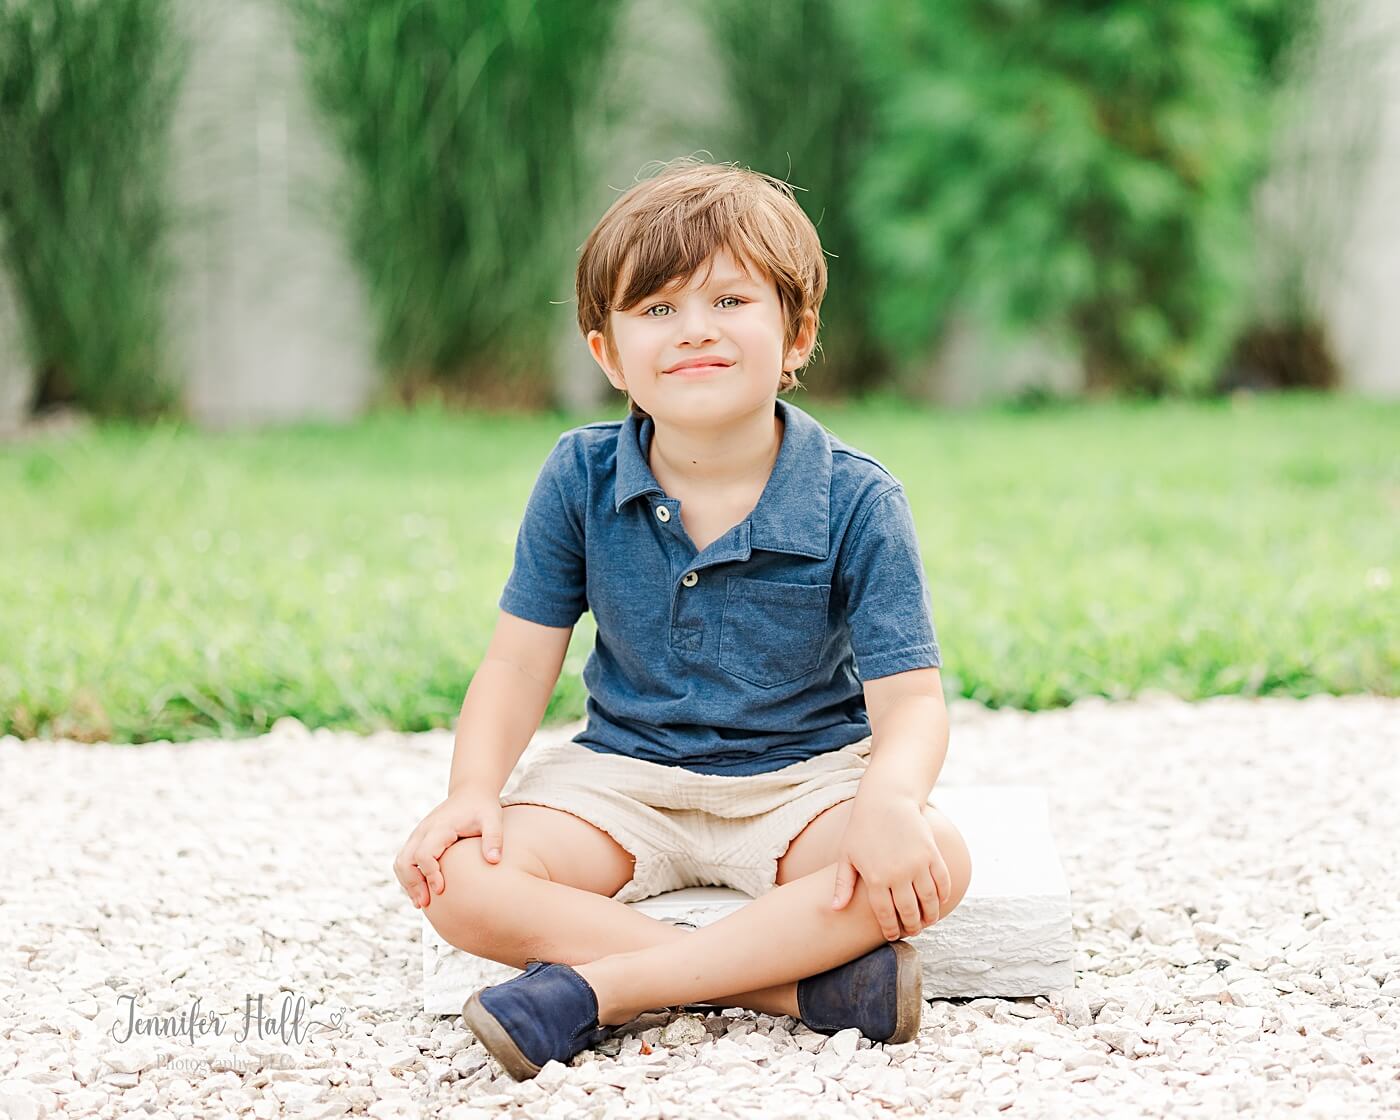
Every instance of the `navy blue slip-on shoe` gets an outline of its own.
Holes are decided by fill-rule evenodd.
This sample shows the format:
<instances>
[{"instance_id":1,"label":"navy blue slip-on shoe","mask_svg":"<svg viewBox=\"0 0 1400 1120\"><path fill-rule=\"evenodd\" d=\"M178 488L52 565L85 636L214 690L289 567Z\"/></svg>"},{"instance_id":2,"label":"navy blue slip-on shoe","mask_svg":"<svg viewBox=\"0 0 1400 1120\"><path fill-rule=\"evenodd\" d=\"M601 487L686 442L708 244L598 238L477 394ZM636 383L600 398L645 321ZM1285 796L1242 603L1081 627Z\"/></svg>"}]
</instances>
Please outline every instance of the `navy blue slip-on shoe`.
<instances>
[{"instance_id":1,"label":"navy blue slip-on shoe","mask_svg":"<svg viewBox=\"0 0 1400 1120\"><path fill-rule=\"evenodd\" d=\"M917 949L905 939L879 945L861 957L797 982L797 999L801 1021L814 1031L830 1034L853 1026L872 1041L899 1043L910 1041L918 1034L923 1006L922 989L922 968Z\"/></svg>"},{"instance_id":2,"label":"navy blue slip-on shoe","mask_svg":"<svg viewBox=\"0 0 1400 1120\"><path fill-rule=\"evenodd\" d=\"M599 1025L597 997L585 979L570 967L529 958L525 972L509 981L483 988L469 997L463 1008L463 1016L472 1032L517 1082L533 1078L548 1061L555 1060L567 1065L577 1053L610 1037L611 1029Z\"/></svg>"}]
</instances>

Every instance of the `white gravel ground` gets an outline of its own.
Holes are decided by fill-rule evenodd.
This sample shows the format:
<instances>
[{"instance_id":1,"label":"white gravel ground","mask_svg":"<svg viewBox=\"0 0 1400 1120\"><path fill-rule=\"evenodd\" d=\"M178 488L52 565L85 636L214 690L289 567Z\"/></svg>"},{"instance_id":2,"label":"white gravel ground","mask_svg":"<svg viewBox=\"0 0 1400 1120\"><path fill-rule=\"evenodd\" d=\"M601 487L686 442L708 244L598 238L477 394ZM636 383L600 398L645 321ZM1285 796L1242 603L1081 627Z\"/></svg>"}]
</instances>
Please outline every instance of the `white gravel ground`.
<instances>
[{"instance_id":1,"label":"white gravel ground","mask_svg":"<svg viewBox=\"0 0 1400 1120\"><path fill-rule=\"evenodd\" d=\"M452 745L449 732L361 737L307 732L288 722L264 739L128 746L0 740L4 859L0 872L0 1116L491 1116L853 1116L946 1114L1212 1116L1225 1114L1371 1116L1400 1109L1400 826L1400 698L1218 699L1194 705L1163 698L1028 714L954 703L952 747L940 783L1043 783L1074 898L1077 987L1043 1000L931 1001L917 1043L874 1048L848 1031L829 1039L778 1019L731 1011L706 1017L649 1013L607 1046L517 1085L489 1059L458 1018L420 1012L419 917L391 876L390 861L411 827L442 795ZM166 1017L180 1036L127 1036L132 1020ZM263 997L263 1037L244 1020L247 998Z\"/></svg>"}]
</instances>

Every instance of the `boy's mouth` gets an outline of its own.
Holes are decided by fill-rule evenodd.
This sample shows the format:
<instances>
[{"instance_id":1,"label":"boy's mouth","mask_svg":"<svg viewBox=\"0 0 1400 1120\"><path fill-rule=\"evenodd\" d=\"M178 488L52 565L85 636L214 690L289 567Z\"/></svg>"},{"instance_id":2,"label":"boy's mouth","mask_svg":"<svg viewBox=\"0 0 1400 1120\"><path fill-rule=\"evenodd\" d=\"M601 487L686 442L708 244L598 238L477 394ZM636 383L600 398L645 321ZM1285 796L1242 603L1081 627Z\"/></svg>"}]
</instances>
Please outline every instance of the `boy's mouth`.
<instances>
[{"instance_id":1,"label":"boy's mouth","mask_svg":"<svg viewBox=\"0 0 1400 1120\"><path fill-rule=\"evenodd\" d=\"M708 363L686 364L663 372L670 376L687 377L708 375L730 367L733 363L719 362L706 362Z\"/></svg>"}]
</instances>

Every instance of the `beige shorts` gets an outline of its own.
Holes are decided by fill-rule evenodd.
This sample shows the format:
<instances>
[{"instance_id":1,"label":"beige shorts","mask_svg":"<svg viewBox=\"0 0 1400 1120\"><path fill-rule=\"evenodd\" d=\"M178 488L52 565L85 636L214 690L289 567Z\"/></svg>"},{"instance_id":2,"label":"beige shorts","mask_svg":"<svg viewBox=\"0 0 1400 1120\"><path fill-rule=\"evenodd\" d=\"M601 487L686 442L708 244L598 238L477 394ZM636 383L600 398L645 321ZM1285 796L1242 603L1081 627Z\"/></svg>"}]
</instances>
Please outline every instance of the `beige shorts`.
<instances>
[{"instance_id":1,"label":"beige shorts","mask_svg":"<svg viewBox=\"0 0 1400 1120\"><path fill-rule=\"evenodd\" d=\"M776 886L777 863L791 842L817 815L854 795L870 759L870 737L767 773L741 776L700 774L686 769L593 750L570 741L540 746L516 768L502 790L500 804L536 804L566 811L604 831L635 858L634 876L611 897L627 903L688 886L727 886L756 898Z\"/></svg>"}]
</instances>

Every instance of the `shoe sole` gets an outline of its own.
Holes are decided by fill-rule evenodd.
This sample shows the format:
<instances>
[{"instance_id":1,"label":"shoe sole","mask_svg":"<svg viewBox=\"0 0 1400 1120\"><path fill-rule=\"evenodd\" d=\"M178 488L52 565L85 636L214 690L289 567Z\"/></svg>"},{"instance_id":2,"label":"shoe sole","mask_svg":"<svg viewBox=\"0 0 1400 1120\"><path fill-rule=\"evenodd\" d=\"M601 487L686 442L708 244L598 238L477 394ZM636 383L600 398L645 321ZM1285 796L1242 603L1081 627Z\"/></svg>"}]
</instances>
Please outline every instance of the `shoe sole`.
<instances>
[{"instance_id":1,"label":"shoe sole","mask_svg":"<svg viewBox=\"0 0 1400 1120\"><path fill-rule=\"evenodd\" d=\"M922 965L917 948L909 941L901 939L890 943L896 957L896 985L897 997L895 1030L891 1036L883 1041L892 1044L908 1042L915 1038L919 1032L923 1007L922 984Z\"/></svg>"},{"instance_id":2,"label":"shoe sole","mask_svg":"<svg viewBox=\"0 0 1400 1120\"><path fill-rule=\"evenodd\" d=\"M509 1034L496 1018L484 1007L479 998L479 993L473 993L464 1004L462 1014L468 1026L482 1044L514 1080L523 1081L535 1077L542 1068L531 1061L524 1055Z\"/></svg>"}]
</instances>

